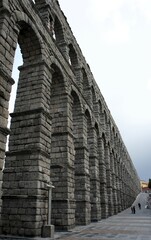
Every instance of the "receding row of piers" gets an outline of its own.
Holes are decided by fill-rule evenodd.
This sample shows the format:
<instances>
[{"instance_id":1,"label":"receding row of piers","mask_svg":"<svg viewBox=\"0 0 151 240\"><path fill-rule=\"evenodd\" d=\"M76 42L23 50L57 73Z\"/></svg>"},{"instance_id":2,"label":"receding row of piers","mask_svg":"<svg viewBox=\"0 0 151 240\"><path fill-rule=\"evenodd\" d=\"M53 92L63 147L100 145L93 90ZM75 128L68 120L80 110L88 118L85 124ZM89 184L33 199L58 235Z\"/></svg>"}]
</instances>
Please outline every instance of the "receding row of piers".
<instances>
[{"instance_id":1,"label":"receding row of piers","mask_svg":"<svg viewBox=\"0 0 151 240\"><path fill-rule=\"evenodd\" d=\"M57 0L14 1L0 0L0 109L0 163L2 186L1 233L6 235L27 236L41 236L44 228L48 222L48 186L51 182L55 187L52 193L52 213L51 220L56 229L68 230L77 225L86 225L93 221L97 221L115 214L130 206L140 190L139 178L116 125L101 93L94 79L90 68L86 62L66 19L60 8ZM23 65L19 67L19 79L14 111L11 115L11 122L10 131L7 127L8 121L8 107L12 86L16 80L11 78L15 52L18 43L22 52ZM7 137L10 132L8 151L5 153Z\"/></svg>"}]
</instances>

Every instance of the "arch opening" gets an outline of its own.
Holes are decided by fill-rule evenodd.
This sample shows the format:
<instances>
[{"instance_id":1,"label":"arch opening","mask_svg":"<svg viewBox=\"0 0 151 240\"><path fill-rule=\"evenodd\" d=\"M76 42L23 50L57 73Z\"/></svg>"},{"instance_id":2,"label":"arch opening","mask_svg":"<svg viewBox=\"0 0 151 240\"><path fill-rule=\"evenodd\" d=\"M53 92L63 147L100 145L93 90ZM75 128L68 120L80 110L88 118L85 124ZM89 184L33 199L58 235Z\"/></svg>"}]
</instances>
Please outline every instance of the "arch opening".
<instances>
[{"instance_id":1,"label":"arch opening","mask_svg":"<svg viewBox=\"0 0 151 240\"><path fill-rule=\"evenodd\" d=\"M41 48L39 40L36 35L32 28L26 23L23 21L19 21L18 24L21 29L18 38L18 42L20 46L23 59L23 64L32 64L38 62L41 58Z\"/></svg>"},{"instance_id":2,"label":"arch opening","mask_svg":"<svg viewBox=\"0 0 151 240\"><path fill-rule=\"evenodd\" d=\"M55 37L57 44L65 43L64 42L64 35L63 31L62 26L58 18L55 16L54 25L54 31Z\"/></svg>"},{"instance_id":3,"label":"arch opening","mask_svg":"<svg viewBox=\"0 0 151 240\"><path fill-rule=\"evenodd\" d=\"M15 106L19 105L21 106L23 102L22 101L24 95L24 103L28 97L28 101L31 95L31 91L28 96L28 94L26 90L28 88L28 84L31 85L33 85L32 77L31 76L34 72L34 66L32 70L32 64L40 59L41 59L41 49L39 41L36 35L30 26L23 21L20 21L17 23L20 29L19 35L17 36L16 43L17 43L16 48L14 54L14 58L12 72L12 77L15 81L15 84L13 85L10 97L9 106L9 113L13 113L15 110ZM8 127L12 128L11 127L11 117L9 114L8 123ZM30 66L29 67L28 71L25 71L22 67L26 65ZM8 135L7 146L7 151L8 149L9 141L9 137ZM30 81L30 84L29 83L28 81ZM30 90L32 91L31 87Z\"/></svg>"},{"instance_id":4,"label":"arch opening","mask_svg":"<svg viewBox=\"0 0 151 240\"><path fill-rule=\"evenodd\" d=\"M78 60L76 52L72 44L69 44L69 62L73 69L74 71L78 66Z\"/></svg>"}]
</instances>

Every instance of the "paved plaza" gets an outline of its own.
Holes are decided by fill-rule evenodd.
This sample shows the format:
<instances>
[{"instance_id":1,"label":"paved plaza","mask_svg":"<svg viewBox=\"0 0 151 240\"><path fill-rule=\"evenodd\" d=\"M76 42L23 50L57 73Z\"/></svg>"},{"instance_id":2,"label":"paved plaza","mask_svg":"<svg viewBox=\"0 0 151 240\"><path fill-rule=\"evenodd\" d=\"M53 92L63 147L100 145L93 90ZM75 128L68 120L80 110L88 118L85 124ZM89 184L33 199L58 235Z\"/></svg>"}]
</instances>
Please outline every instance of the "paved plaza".
<instances>
[{"instance_id":1,"label":"paved plaza","mask_svg":"<svg viewBox=\"0 0 151 240\"><path fill-rule=\"evenodd\" d=\"M140 193L136 199L133 205L135 205L136 209L136 213L134 214L131 213L131 208L125 210L117 215L108 218L98 222L85 226L80 226L75 228L71 231L65 232L56 232L53 240L91 240L89 239L96 240L116 240L114 239L123 240L151 240L151 209L144 208L147 204L147 200L148 194L146 193ZM1 236L0 239L3 240L31 240L34 238L19 237ZM42 238L38 237L33 240L49 240L51 238ZM139 209L138 205L139 201L141 204L141 209Z\"/></svg>"},{"instance_id":2,"label":"paved plaza","mask_svg":"<svg viewBox=\"0 0 151 240\"><path fill-rule=\"evenodd\" d=\"M130 208L122 212L115 216L110 217L107 219L100 221L96 223L91 223L90 225L86 226L80 226L69 232L65 232L55 233L55 239L64 240L87 240L91 239L96 240L112 240L116 239L123 240L151 240L151 209L144 208L147 204L147 200L148 194L146 193L140 193L136 199L134 203L136 211L133 215ZM141 204L141 209L138 208L138 203L140 202Z\"/></svg>"}]
</instances>

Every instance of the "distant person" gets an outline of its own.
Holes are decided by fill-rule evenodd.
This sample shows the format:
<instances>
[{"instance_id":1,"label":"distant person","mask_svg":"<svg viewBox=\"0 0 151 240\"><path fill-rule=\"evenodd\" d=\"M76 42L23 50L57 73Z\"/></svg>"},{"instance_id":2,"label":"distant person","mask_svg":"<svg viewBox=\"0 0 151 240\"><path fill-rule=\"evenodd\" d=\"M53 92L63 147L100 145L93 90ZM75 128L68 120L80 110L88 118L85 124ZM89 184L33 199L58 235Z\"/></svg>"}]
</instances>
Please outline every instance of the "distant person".
<instances>
[{"instance_id":1,"label":"distant person","mask_svg":"<svg viewBox=\"0 0 151 240\"><path fill-rule=\"evenodd\" d=\"M141 204L139 202L138 205L139 209L141 209Z\"/></svg>"},{"instance_id":2,"label":"distant person","mask_svg":"<svg viewBox=\"0 0 151 240\"><path fill-rule=\"evenodd\" d=\"M136 209L135 211L135 206L133 206L133 212L135 215Z\"/></svg>"}]
</instances>

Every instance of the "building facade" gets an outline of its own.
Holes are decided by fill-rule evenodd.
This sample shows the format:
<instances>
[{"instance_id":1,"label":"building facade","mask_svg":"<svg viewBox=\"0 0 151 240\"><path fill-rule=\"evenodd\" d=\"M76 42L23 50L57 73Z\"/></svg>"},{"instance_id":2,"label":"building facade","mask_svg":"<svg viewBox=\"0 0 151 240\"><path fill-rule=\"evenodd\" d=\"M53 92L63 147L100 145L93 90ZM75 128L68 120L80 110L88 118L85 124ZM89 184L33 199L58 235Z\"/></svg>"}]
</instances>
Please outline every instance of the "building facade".
<instances>
[{"instance_id":1,"label":"building facade","mask_svg":"<svg viewBox=\"0 0 151 240\"><path fill-rule=\"evenodd\" d=\"M2 187L1 234L23 236L41 236L43 227L47 225L48 207L48 185L51 181L55 187L52 194L52 222L56 229L68 230L77 225L85 225L93 221L97 221L117 213L130 206L140 191L140 181L120 134L98 86L67 21L61 9L57 0L12 0L0 0L0 151L0 160ZM11 115L11 124L10 131L7 127L8 121L8 108L11 90L15 80L11 78L15 52L18 43L20 45L23 61L23 65L19 67L20 74L14 111ZM10 133L9 150L5 153L7 137Z\"/></svg>"}]
</instances>

